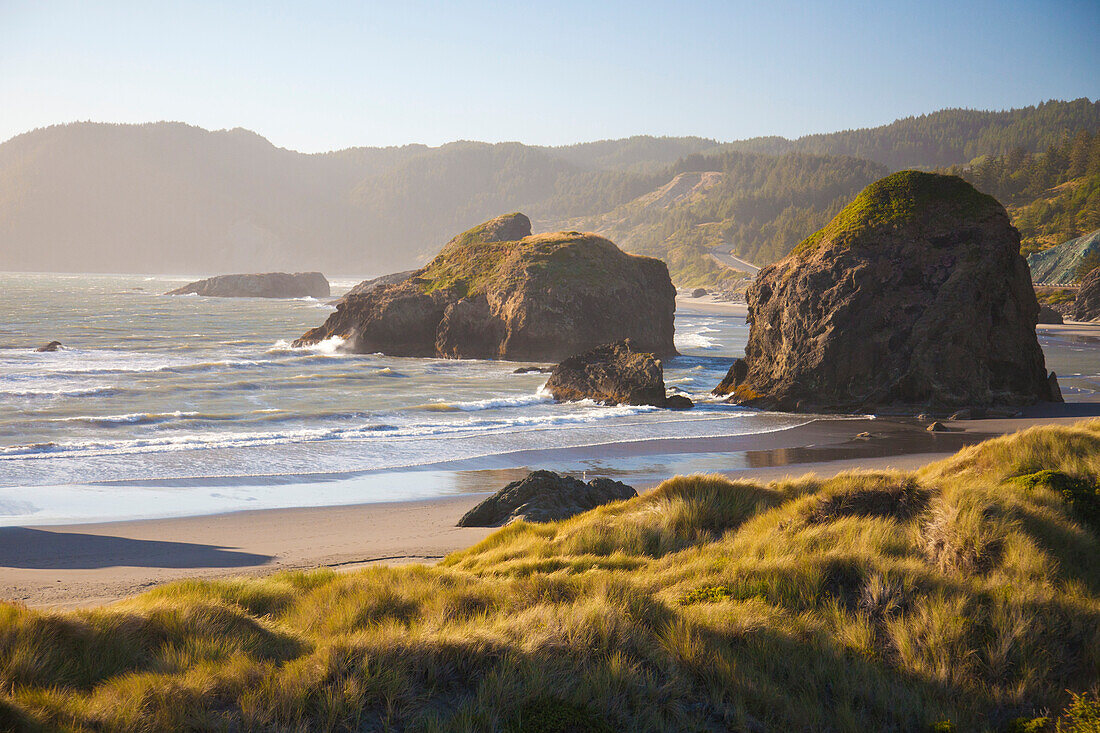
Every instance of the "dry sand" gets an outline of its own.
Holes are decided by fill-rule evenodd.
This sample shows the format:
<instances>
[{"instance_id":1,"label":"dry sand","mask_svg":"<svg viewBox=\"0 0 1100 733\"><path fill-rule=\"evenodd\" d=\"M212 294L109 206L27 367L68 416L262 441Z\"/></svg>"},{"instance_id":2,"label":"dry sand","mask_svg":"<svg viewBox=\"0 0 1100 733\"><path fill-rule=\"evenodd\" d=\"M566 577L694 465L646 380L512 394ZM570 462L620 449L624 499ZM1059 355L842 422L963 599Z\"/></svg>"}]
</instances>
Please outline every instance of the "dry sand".
<instances>
[{"instance_id":1,"label":"dry sand","mask_svg":"<svg viewBox=\"0 0 1100 733\"><path fill-rule=\"evenodd\" d=\"M164 582L184 578L213 578L322 567L348 570L374 563L434 562L448 553L473 544L494 530L455 527L456 520L484 497L485 493L422 501L242 512L209 516L62 526L0 528L0 598L39 607L68 608L94 605L121 599ZM884 420L818 420L794 430L758 436L751 445L721 444L720 449L745 451L750 467L728 472L732 476L768 480L811 472L826 476L857 468L887 468L911 469L955 452L960 445L1042 423L1071 423L1085 416L1100 414L1100 405L1065 405L1020 418L949 423L954 432L930 437L920 425ZM719 445L711 442L691 446L693 450L713 452ZM874 434L870 440L853 437L865 430Z\"/></svg>"}]
</instances>

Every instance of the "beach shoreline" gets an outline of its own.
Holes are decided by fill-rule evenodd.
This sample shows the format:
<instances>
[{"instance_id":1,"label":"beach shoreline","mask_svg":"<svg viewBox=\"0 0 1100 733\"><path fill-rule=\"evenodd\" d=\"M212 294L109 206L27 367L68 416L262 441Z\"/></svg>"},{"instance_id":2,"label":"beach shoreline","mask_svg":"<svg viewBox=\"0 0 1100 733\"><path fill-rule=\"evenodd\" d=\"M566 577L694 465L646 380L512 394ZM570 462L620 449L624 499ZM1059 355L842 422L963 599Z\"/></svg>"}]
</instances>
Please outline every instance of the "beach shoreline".
<instances>
[{"instance_id":1,"label":"beach shoreline","mask_svg":"<svg viewBox=\"0 0 1100 733\"><path fill-rule=\"evenodd\" d=\"M345 571L376 564L434 563L451 552L473 545L495 529L455 527L462 514L524 468L481 466L466 479L493 478L483 490L430 499L348 505L255 510L197 516L66 525L34 525L0 528L0 598L34 607L61 609L93 606L120 600L161 584L182 579L211 579L323 568ZM947 422L948 433L929 433L915 420L817 418L791 430L722 439L691 439L678 447L690 455L729 455L731 468L713 472L762 482L811 473L827 476L854 469L912 469L951 454L966 444L1040 424L1070 424L1084 417L1100 415L1100 404L1077 403L1032 410L1017 418ZM641 450L642 446L621 444L576 450ZM566 457L563 450L541 466L549 468ZM659 479L635 485L641 493L654 487Z\"/></svg>"}]
</instances>

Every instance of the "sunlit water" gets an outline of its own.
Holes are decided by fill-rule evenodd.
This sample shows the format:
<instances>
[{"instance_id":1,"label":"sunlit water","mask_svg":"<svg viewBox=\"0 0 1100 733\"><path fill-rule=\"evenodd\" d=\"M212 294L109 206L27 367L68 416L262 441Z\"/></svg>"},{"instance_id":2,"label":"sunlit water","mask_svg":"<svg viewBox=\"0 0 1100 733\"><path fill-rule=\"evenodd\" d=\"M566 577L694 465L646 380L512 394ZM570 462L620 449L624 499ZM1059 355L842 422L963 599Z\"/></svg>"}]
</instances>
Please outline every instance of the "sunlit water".
<instances>
[{"instance_id":1,"label":"sunlit water","mask_svg":"<svg viewBox=\"0 0 1100 733\"><path fill-rule=\"evenodd\" d=\"M545 374L513 374L519 363L341 354L331 342L309 349L291 349L288 342L325 319L333 307L315 300L225 299L160 295L185 281L166 277L0 273L0 523L198 513L254 506L283 506L421 497L439 493L429 484L401 480L371 493L327 495L324 483L294 476L380 472L504 454L658 439L743 435L781 430L806 422L806 417L753 412L717 402L707 395L744 347L748 332L742 317L678 314L675 339L683 356L665 361L666 384L698 402L691 412L586 404L555 404L540 392ZM1097 346L1068 339L1043 339L1050 367L1059 370L1067 396L1097 390ZM180 478L227 477L220 485L266 487L254 490L193 490ZM135 494L132 487L157 483L175 487L169 492ZM34 353L33 347L55 339L66 346L56 353ZM355 283L335 281L334 296Z\"/></svg>"}]
</instances>

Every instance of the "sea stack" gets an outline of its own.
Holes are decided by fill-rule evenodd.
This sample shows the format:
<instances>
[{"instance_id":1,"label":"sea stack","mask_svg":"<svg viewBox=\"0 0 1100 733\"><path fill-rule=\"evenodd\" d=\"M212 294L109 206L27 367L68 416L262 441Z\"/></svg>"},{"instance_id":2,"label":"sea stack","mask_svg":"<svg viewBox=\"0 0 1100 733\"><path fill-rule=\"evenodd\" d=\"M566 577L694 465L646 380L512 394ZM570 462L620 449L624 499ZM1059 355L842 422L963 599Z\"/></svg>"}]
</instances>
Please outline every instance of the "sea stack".
<instances>
[{"instance_id":1,"label":"sea stack","mask_svg":"<svg viewBox=\"0 0 1100 733\"><path fill-rule=\"evenodd\" d=\"M595 234L574 232L531 235L530 219L519 212L495 218L453 238L430 264L398 282L383 284L343 299L325 323L303 335L295 344L306 346L337 335L345 340L347 350L366 353L380 352L394 356L432 356L554 362L597 346L630 338L639 350L665 356L677 354L673 342L675 291L664 263L656 259L626 254L611 242Z\"/></svg>"},{"instance_id":2,"label":"sea stack","mask_svg":"<svg viewBox=\"0 0 1100 733\"><path fill-rule=\"evenodd\" d=\"M747 294L750 335L745 360L735 364L717 391L743 404L801 410L868 411L881 409L918 412L930 408L1024 404L1054 399L1035 329L1039 311L1026 262L1020 254L1020 237L1001 204L957 177L902 170L867 187L823 229L810 236L782 260L763 269Z\"/></svg>"}]
</instances>

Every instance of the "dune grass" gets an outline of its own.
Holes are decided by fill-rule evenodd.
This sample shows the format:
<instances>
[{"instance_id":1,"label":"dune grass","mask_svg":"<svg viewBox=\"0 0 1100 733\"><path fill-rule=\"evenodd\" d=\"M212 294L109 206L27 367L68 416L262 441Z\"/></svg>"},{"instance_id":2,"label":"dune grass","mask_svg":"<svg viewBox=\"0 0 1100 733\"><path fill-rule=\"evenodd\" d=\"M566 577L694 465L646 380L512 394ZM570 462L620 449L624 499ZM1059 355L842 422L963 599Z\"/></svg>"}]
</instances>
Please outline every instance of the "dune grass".
<instances>
[{"instance_id":1,"label":"dune grass","mask_svg":"<svg viewBox=\"0 0 1100 733\"><path fill-rule=\"evenodd\" d=\"M915 472L849 472L825 481L814 476L763 484L711 476L675 477L644 496L552 524L514 523L434 567L377 567L348 575L322 571L249 579L174 583L106 608L50 614L7 603L0 610L0 729L100 731L211 730L620 731L819 730L1100 731L1100 530L1087 519L1100 474L1100 419L1071 426L1039 427L983 443Z\"/></svg>"}]
</instances>

